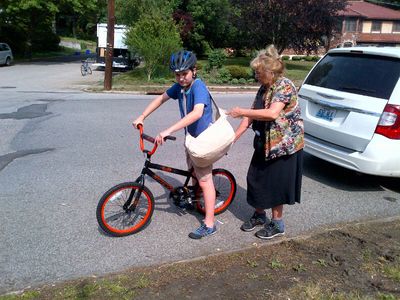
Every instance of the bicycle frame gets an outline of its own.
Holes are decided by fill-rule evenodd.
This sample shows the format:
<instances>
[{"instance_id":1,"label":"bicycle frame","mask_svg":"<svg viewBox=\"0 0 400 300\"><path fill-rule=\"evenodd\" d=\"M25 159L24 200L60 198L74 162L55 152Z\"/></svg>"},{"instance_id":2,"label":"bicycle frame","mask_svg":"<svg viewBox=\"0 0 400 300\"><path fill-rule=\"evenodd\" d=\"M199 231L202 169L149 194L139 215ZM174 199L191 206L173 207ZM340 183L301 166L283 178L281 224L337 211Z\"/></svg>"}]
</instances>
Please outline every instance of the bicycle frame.
<instances>
[{"instance_id":1,"label":"bicycle frame","mask_svg":"<svg viewBox=\"0 0 400 300\"><path fill-rule=\"evenodd\" d=\"M180 175L186 177L185 181L184 186L187 186L191 178L195 178L191 171L183 170L158 164L153 163L150 161L150 157L147 157L143 168L141 172L141 175L137 178L135 182L139 183L143 187L145 183L145 175L149 176L161 185L170 191L174 191L174 187L165 180L153 172L152 169L174 174Z\"/></svg>"},{"instance_id":2,"label":"bicycle frame","mask_svg":"<svg viewBox=\"0 0 400 300\"><path fill-rule=\"evenodd\" d=\"M184 170L171 167L163 165L157 164L151 162L151 158L159 146L155 143L155 139L143 133L143 126L139 124L138 128L140 132L140 147L142 152L146 154L146 160L141 172L140 176L134 181L139 184L140 184L140 188L136 194L135 199L131 207L130 205L134 196L134 192L133 190L123 207L127 210L127 209L134 210L138 202L144 187L145 183L145 177L146 175L152 178L161 185L167 189L171 192L173 192L175 188L164 179L159 176L152 171L152 169L174 174L180 175L186 177L183 187L187 187L191 178L195 178L196 177L192 174L192 170ZM143 139L153 143L153 149L150 151L145 149ZM176 138L172 136L169 136L164 139L176 140Z\"/></svg>"}]
</instances>

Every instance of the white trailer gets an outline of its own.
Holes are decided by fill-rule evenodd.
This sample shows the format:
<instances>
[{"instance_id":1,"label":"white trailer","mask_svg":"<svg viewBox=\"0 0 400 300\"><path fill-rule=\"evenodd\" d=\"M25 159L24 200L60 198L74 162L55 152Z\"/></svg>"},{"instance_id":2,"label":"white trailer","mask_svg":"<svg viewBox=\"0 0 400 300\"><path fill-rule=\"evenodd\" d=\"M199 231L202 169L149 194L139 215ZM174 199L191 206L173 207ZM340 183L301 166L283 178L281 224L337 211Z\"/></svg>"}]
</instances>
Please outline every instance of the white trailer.
<instances>
[{"instance_id":1,"label":"white trailer","mask_svg":"<svg viewBox=\"0 0 400 300\"><path fill-rule=\"evenodd\" d=\"M126 69L131 69L139 64L139 59L133 56L125 43L125 39L126 33L128 29L126 25L114 25L114 36L113 59L113 68ZM107 46L107 24L103 23L97 25L97 36L96 63L93 64L93 66L98 67L105 68L105 54Z\"/></svg>"}]
</instances>

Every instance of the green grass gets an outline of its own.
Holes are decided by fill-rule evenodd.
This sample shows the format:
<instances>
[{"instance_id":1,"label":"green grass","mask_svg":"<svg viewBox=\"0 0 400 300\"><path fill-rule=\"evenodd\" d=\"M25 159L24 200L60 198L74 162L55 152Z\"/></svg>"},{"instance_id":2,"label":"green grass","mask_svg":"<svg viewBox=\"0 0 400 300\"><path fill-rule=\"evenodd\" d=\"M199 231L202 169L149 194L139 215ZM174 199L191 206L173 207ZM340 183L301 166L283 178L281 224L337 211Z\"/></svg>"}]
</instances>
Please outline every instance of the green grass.
<instances>
[{"instance_id":1,"label":"green grass","mask_svg":"<svg viewBox=\"0 0 400 300\"><path fill-rule=\"evenodd\" d=\"M86 50L87 49L92 50L90 51L95 52L96 48L96 41L88 40L83 40L70 37L60 37L61 41L72 42L80 44L81 46L82 51Z\"/></svg>"},{"instance_id":2,"label":"green grass","mask_svg":"<svg viewBox=\"0 0 400 300\"><path fill-rule=\"evenodd\" d=\"M149 82L143 68L137 68L128 72L119 74L113 78L113 89L129 90L136 86L141 85L157 85L168 86L174 82L174 78L171 74L164 77L158 78L154 78ZM311 68L314 66L315 62L297 61L285 61L286 67L286 76L297 84L301 83ZM249 68L250 58L242 57L237 58L228 58L225 63L226 66L231 65L229 66L236 65ZM199 60L199 62L204 68L208 62L205 60Z\"/></svg>"}]
</instances>

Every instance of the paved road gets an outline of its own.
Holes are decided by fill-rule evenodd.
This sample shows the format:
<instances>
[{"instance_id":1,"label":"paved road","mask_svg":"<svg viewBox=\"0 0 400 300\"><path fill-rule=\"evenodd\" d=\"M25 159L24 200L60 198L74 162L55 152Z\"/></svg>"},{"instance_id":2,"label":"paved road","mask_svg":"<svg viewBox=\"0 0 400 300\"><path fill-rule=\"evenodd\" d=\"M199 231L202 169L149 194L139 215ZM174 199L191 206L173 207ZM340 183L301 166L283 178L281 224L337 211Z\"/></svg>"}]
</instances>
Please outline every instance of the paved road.
<instances>
[{"instance_id":1,"label":"paved road","mask_svg":"<svg viewBox=\"0 0 400 300\"><path fill-rule=\"evenodd\" d=\"M41 63L18 65L8 68L0 68L0 167L0 267L0 293L55 281L122 270L130 267L163 263L249 247L256 243L267 243L237 229L252 211L245 201L246 185L246 171L251 155L251 132L246 133L227 156L217 166L227 168L237 177L238 191L234 204L227 212L219 216L219 234L204 240L195 242L186 236L198 223L201 217L195 213L182 214L167 200L165 191L150 181L157 204L150 226L137 235L121 238L111 238L101 232L96 224L95 209L99 198L111 185L136 178L144 159L138 150L137 134L130 126L133 116L139 115L152 96L121 94L93 94L81 92L82 87L102 79L102 72L95 72L92 77L79 77L79 62L64 63ZM321 226L330 226L336 223L399 215L400 211L400 183L397 179L359 175L306 155L302 200L302 204L289 207L285 210L288 237L302 235ZM170 124L178 117L175 103L170 101L146 122L146 131L154 133ZM177 154L182 152L183 135L178 133L178 140L162 147L155 161L182 168L184 164ZM216 94L215 98L222 107L237 105L250 105L253 94ZM170 178L177 183L179 178Z\"/></svg>"}]
</instances>

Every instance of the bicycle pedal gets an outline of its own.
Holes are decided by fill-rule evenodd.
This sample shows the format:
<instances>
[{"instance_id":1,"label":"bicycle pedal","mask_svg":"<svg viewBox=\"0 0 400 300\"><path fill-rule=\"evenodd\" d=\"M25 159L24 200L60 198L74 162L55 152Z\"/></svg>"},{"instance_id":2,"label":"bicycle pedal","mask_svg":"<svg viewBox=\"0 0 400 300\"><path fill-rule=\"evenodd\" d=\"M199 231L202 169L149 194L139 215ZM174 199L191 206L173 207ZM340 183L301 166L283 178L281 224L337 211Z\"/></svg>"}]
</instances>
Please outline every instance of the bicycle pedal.
<instances>
[{"instance_id":1,"label":"bicycle pedal","mask_svg":"<svg viewBox=\"0 0 400 300\"><path fill-rule=\"evenodd\" d=\"M187 210L188 209L184 208L177 207L178 211L178 214L183 215L184 215L188 214Z\"/></svg>"}]
</instances>

